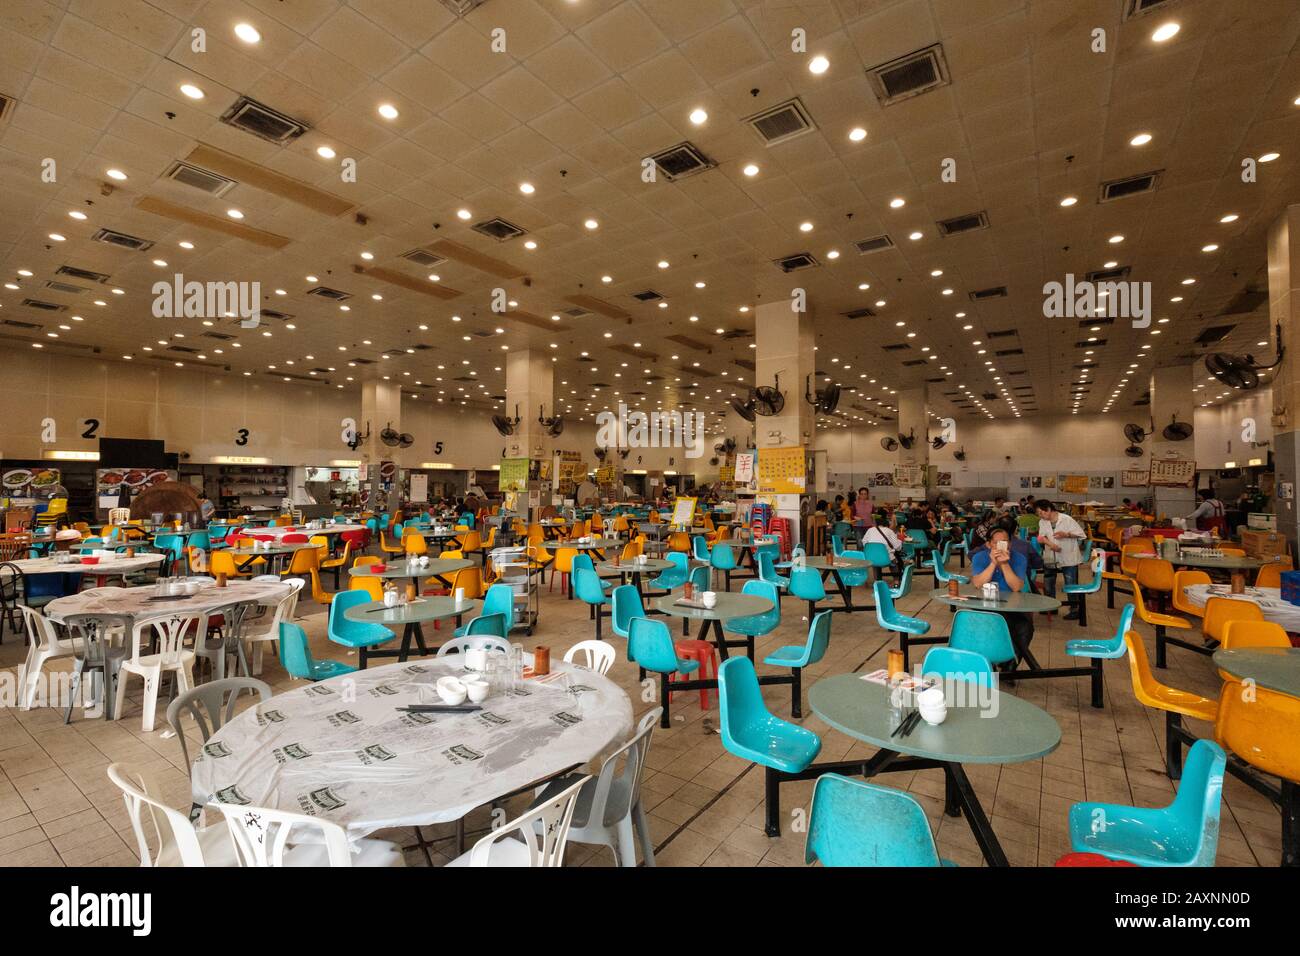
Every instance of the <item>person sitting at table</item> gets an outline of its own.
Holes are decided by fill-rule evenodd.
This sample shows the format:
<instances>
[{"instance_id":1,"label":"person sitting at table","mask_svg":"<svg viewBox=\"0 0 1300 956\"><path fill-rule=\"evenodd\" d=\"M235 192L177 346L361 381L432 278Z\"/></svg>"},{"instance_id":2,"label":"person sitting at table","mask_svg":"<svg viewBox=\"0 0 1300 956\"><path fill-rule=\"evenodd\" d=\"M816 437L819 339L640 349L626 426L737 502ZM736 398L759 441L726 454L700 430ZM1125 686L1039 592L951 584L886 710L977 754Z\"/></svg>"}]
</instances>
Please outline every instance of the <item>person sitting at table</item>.
<instances>
[{"instance_id":1,"label":"person sitting at table","mask_svg":"<svg viewBox=\"0 0 1300 956\"><path fill-rule=\"evenodd\" d=\"M1013 536L1005 527L1000 525L993 528L987 545L978 549L971 555L972 585L981 589L985 583L995 583L1000 593L1014 593L1022 590L1028 573L1028 560L1025 554L1012 548ZM1013 644L1016 648L1018 660L1022 650L1028 647L1034 636L1033 616L1029 614L996 611L1007 621Z\"/></svg>"}]
</instances>

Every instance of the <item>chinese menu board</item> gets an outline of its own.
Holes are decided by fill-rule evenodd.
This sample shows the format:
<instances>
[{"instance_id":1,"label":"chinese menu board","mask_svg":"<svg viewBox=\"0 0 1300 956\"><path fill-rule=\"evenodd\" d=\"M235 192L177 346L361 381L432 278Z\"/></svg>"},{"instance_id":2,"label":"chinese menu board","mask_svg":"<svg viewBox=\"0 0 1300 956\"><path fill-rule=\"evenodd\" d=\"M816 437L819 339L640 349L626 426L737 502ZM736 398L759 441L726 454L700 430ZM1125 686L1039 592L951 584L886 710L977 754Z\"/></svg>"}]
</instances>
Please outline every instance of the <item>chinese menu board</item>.
<instances>
[{"instance_id":1,"label":"chinese menu board","mask_svg":"<svg viewBox=\"0 0 1300 956\"><path fill-rule=\"evenodd\" d=\"M530 458L502 458L499 476L499 489L504 492L510 491L517 492L526 490L529 478L529 470Z\"/></svg>"},{"instance_id":2,"label":"chinese menu board","mask_svg":"<svg viewBox=\"0 0 1300 956\"><path fill-rule=\"evenodd\" d=\"M1125 487L1145 487L1149 481L1149 472L1145 469L1126 469L1122 474L1121 484Z\"/></svg>"},{"instance_id":3,"label":"chinese menu board","mask_svg":"<svg viewBox=\"0 0 1300 956\"><path fill-rule=\"evenodd\" d=\"M803 446L764 448L758 460L759 484L758 492L772 494L803 494L807 486L807 472L806 455Z\"/></svg>"},{"instance_id":4,"label":"chinese menu board","mask_svg":"<svg viewBox=\"0 0 1300 956\"><path fill-rule=\"evenodd\" d=\"M6 470L0 477L0 483L3 487L4 497L23 498L38 498L49 497L61 484L61 473L59 469L49 468L19 468Z\"/></svg>"},{"instance_id":5,"label":"chinese menu board","mask_svg":"<svg viewBox=\"0 0 1300 956\"><path fill-rule=\"evenodd\" d=\"M117 468L119 469L98 469L95 474L96 478L96 494L97 498L118 497L125 492L133 498L146 489L163 482L177 480L178 474L175 470L141 469Z\"/></svg>"},{"instance_id":6,"label":"chinese menu board","mask_svg":"<svg viewBox=\"0 0 1300 956\"><path fill-rule=\"evenodd\" d=\"M1162 486L1191 486L1195 478L1196 464L1194 460L1165 459L1152 459L1150 465L1150 484Z\"/></svg>"},{"instance_id":7,"label":"chinese menu board","mask_svg":"<svg viewBox=\"0 0 1300 956\"><path fill-rule=\"evenodd\" d=\"M914 488L923 486L922 471L922 466L918 464L897 464L894 470L894 484L900 487Z\"/></svg>"},{"instance_id":8,"label":"chinese menu board","mask_svg":"<svg viewBox=\"0 0 1300 956\"><path fill-rule=\"evenodd\" d=\"M1074 494L1086 493L1089 489L1089 480L1087 475L1061 475L1059 484L1060 489L1063 493Z\"/></svg>"}]
</instances>

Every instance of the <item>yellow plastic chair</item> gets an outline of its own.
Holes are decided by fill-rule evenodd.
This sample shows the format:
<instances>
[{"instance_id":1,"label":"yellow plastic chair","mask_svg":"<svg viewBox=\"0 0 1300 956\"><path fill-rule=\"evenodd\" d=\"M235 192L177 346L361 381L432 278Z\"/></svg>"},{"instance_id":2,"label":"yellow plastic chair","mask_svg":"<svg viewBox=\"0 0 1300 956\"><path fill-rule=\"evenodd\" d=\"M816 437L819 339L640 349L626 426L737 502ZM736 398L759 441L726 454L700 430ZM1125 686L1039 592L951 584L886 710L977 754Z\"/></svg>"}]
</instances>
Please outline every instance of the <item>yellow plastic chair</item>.
<instances>
[{"instance_id":1,"label":"yellow plastic chair","mask_svg":"<svg viewBox=\"0 0 1300 956\"><path fill-rule=\"evenodd\" d=\"M1221 648L1227 650L1242 648L1281 648L1290 650L1292 645L1286 631L1278 624L1268 621L1238 620L1227 621L1223 629L1223 637L1220 643ZM1226 682L1239 679L1225 671L1219 670L1220 677Z\"/></svg>"},{"instance_id":2,"label":"yellow plastic chair","mask_svg":"<svg viewBox=\"0 0 1300 956\"><path fill-rule=\"evenodd\" d=\"M404 553L404 547L401 541L394 543L388 538L386 531L381 529L380 534L380 544L381 550L387 554L394 555L400 555Z\"/></svg>"},{"instance_id":3,"label":"yellow plastic chair","mask_svg":"<svg viewBox=\"0 0 1300 956\"><path fill-rule=\"evenodd\" d=\"M309 543L316 546L318 563L318 567L323 566L324 561L329 557L331 547L327 537L322 535L314 535L309 538Z\"/></svg>"},{"instance_id":4,"label":"yellow plastic chair","mask_svg":"<svg viewBox=\"0 0 1300 956\"><path fill-rule=\"evenodd\" d=\"M404 535L402 541L406 555L420 555L428 553L428 546L427 541L421 533Z\"/></svg>"},{"instance_id":5,"label":"yellow plastic chair","mask_svg":"<svg viewBox=\"0 0 1300 956\"><path fill-rule=\"evenodd\" d=\"M252 560L244 562L242 566L246 569L252 568L264 570L267 564L266 558L260 557L254 557ZM240 537L237 542L237 546L239 550L251 549L258 543L255 539L248 537Z\"/></svg>"},{"instance_id":6,"label":"yellow plastic chair","mask_svg":"<svg viewBox=\"0 0 1300 956\"><path fill-rule=\"evenodd\" d=\"M1300 698L1255 685L1248 694L1241 681L1233 680L1225 684L1221 692L1214 734L1220 744L1257 770L1283 779L1284 814L1288 802L1294 807L1296 785L1300 780Z\"/></svg>"},{"instance_id":7,"label":"yellow plastic chair","mask_svg":"<svg viewBox=\"0 0 1300 956\"><path fill-rule=\"evenodd\" d=\"M1167 635L1166 628L1172 628L1178 630L1190 630L1192 625L1183 618L1149 610L1146 605L1140 588L1133 582L1132 590L1137 618L1155 628L1157 667L1162 668L1166 667L1166 646L1170 643L1189 649L1204 652L1204 648Z\"/></svg>"},{"instance_id":8,"label":"yellow plastic chair","mask_svg":"<svg viewBox=\"0 0 1300 956\"><path fill-rule=\"evenodd\" d=\"M464 559L464 555L462 551L458 549L450 549L440 552L438 556L441 559L453 559L457 560Z\"/></svg>"},{"instance_id":9,"label":"yellow plastic chair","mask_svg":"<svg viewBox=\"0 0 1300 956\"><path fill-rule=\"evenodd\" d=\"M469 530L460 538L461 546L460 550L466 555L475 554L481 554L483 550L483 544L481 534L476 530Z\"/></svg>"},{"instance_id":10,"label":"yellow plastic chair","mask_svg":"<svg viewBox=\"0 0 1300 956\"><path fill-rule=\"evenodd\" d=\"M352 544L351 540L345 539L343 552L337 557L326 557L319 561L319 566L322 571L329 570L333 571L334 577L334 584L336 591L340 588L341 572L346 567L351 557L351 550Z\"/></svg>"},{"instance_id":11,"label":"yellow plastic chair","mask_svg":"<svg viewBox=\"0 0 1300 956\"><path fill-rule=\"evenodd\" d=\"M1150 668L1145 647L1139 634L1131 630L1125 634L1132 684L1136 698L1141 704L1166 712L1166 764L1168 776L1176 781L1181 774L1182 747L1194 740L1182 724L1182 716L1213 722L1217 716L1218 704L1215 700L1162 684L1155 677Z\"/></svg>"},{"instance_id":12,"label":"yellow plastic chair","mask_svg":"<svg viewBox=\"0 0 1300 956\"><path fill-rule=\"evenodd\" d=\"M1172 563L1161 558L1150 557L1137 560L1137 572L1136 579L1138 586L1149 592L1159 595L1158 607L1163 610L1169 606L1169 601L1174 588L1174 571Z\"/></svg>"},{"instance_id":13,"label":"yellow plastic chair","mask_svg":"<svg viewBox=\"0 0 1300 956\"><path fill-rule=\"evenodd\" d=\"M315 548L303 548L294 552L288 569L281 573L281 577L288 577L307 576L310 580L312 596L317 603L324 604L329 604L332 600L333 595L324 591L319 572L319 562L318 553Z\"/></svg>"},{"instance_id":14,"label":"yellow plastic chair","mask_svg":"<svg viewBox=\"0 0 1300 956\"><path fill-rule=\"evenodd\" d=\"M604 523L602 515L598 512L594 512L591 517L585 523L585 527L589 530L583 533L592 533L603 534L604 530Z\"/></svg>"},{"instance_id":15,"label":"yellow plastic chair","mask_svg":"<svg viewBox=\"0 0 1300 956\"><path fill-rule=\"evenodd\" d=\"M690 536L688 532L673 532L668 536L668 551L690 553L691 549Z\"/></svg>"},{"instance_id":16,"label":"yellow plastic chair","mask_svg":"<svg viewBox=\"0 0 1300 956\"><path fill-rule=\"evenodd\" d=\"M612 526L613 533L620 534L629 531L629 524L625 515L619 515L614 520Z\"/></svg>"},{"instance_id":17,"label":"yellow plastic chair","mask_svg":"<svg viewBox=\"0 0 1300 956\"><path fill-rule=\"evenodd\" d=\"M486 552L490 551L496 547L497 526L493 525L489 527L487 537L482 542L482 550Z\"/></svg>"},{"instance_id":18,"label":"yellow plastic chair","mask_svg":"<svg viewBox=\"0 0 1300 956\"><path fill-rule=\"evenodd\" d=\"M569 579L572 573L573 565L573 559L580 553L576 548L560 547L554 552L554 557L551 563L551 573L548 591L553 589L556 572L561 575L562 590L567 591Z\"/></svg>"},{"instance_id":19,"label":"yellow plastic chair","mask_svg":"<svg viewBox=\"0 0 1300 956\"><path fill-rule=\"evenodd\" d=\"M1132 578L1136 578L1138 561L1143 557L1155 557L1154 544L1147 539L1139 539L1123 545L1121 550L1120 567L1122 573Z\"/></svg>"},{"instance_id":20,"label":"yellow plastic chair","mask_svg":"<svg viewBox=\"0 0 1300 956\"><path fill-rule=\"evenodd\" d=\"M362 555L355 558L351 567L367 567L374 564L382 564L385 562L380 557L369 555Z\"/></svg>"},{"instance_id":21,"label":"yellow plastic chair","mask_svg":"<svg viewBox=\"0 0 1300 956\"><path fill-rule=\"evenodd\" d=\"M544 544L530 545L525 552L530 563L529 574L543 571L546 566L554 561L554 557Z\"/></svg>"},{"instance_id":22,"label":"yellow plastic chair","mask_svg":"<svg viewBox=\"0 0 1300 956\"><path fill-rule=\"evenodd\" d=\"M1235 547L1226 547L1222 546L1218 549L1223 555L1227 556L1244 557L1245 553L1244 549Z\"/></svg>"},{"instance_id":23,"label":"yellow plastic chair","mask_svg":"<svg viewBox=\"0 0 1300 956\"><path fill-rule=\"evenodd\" d=\"M1253 586L1259 588L1281 588L1281 572L1292 570L1292 562L1288 559L1284 562L1273 562L1260 566Z\"/></svg>"},{"instance_id":24,"label":"yellow plastic chair","mask_svg":"<svg viewBox=\"0 0 1300 956\"><path fill-rule=\"evenodd\" d=\"M383 601L383 590L381 579L376 577L358 576L354 576L351 580L348 590L360 590L367 591L373 601Z\"/></svg>"},{"instance_id":25,"label":"yellow plastic chair","mask_svg":"<svg viewBox=\"0 0 1300 956\"><path fill-rule=\"evenodd\" d=\"M1192 603L1186 596L1184 589L1190 586L1202 584L1208 585L1213 582L1207 572L1197 570L1183 570L1175 572L1173 585L1172 600L1174 609L1182 613L1198 618L1204 618L1205 608Z\"/></svg>"},{"instance_id":26,"label":"yellow plastic chair","mask_svg":"<svg viewBox=\"0 0 1300 956\"><path fill-rule=\"evenodd\" d=\"M209 561L209 572L212 576L224 575L228 578L238 578L251 576L249 572L239 570L232 555L222 550L214 550L211 554Z\"/></svg>"},{"instance_id":27,"label":"yellow plastic chair","mask_svg":"<svg viewBox=\"0 0 1300 956\"><path fill-rule=\"evenodd\" d=\"M477 567L470 567L456 572L452 580L451 590L453 594L457 588L464 588L464 596L468 599L476 599L482 597L485 591L482 584L481 569Z\"/></svg>"},{"instance_id":28,"label":"yellow plastic chair","mask_svg":"<svg viewBox=\"0 0 1300 956\"><path fill-rule=\"evenodd\" d=\"M1224 597L1211 597L1206 605L1206 611L1202 623L1202 632L1205 639L1222 642L1226 625L1233 621L1250 621L1261 622L1265 620L1263 613L1259 606L1251 601Z\"/></svg>"},{"instance_id":29,"label":"yellow plastic chair","mask_svg":"<svg viewBox=\"0 0 1300 956\"><path fill-rule=\"evenodd\" d=\"M635 541L631 541L624 545L621 555L620 561L632 561L642 553L641 545Z\"/></svg>"}]
</instances>

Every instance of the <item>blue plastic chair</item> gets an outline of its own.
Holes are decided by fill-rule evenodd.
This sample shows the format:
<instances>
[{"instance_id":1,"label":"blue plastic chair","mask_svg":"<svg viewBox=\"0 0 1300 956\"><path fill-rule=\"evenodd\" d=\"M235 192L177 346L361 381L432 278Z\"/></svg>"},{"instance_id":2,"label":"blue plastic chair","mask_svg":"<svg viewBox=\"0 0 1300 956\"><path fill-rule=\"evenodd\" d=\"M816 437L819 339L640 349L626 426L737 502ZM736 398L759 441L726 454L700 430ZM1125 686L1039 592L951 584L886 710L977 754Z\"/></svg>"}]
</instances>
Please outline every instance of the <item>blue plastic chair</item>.
<instances>
[{"instance_id":1,"label":"blue plastic chair","mask_svg":"<svg viewBox=\"0 0 1300 956\"><path fill-rule=\"evenodd\" d=\"M888 547L881 542L873 541L865 544L862 555L866 562L875 568L882 569L891 567L893 562Z\"/></svg>"},{"instance_id":2,"label":"blue plastic chair","mask_svg":"<svg viewBox=\"0 0 1300 956\"><path fill-rule=\"evenodd\" d=\"M1092 698L1091 703L1094 708L1102 708L1104 704L1104 676L1102 660L1117 659L1127 656L1127 649L1124 636L1131 627L1135 606L1130 602L1122 608L1117 629L1114 635L1107 639L1086 638L1067 641L1065 647L1066 654L1070 656L1089 659L1091 663Z\"/></svg>"},{"instance_id":3,"label":"blue plastic chair","mask_svg":"<svg viewBox=\"0 0 1300 956\"><path fill-rule=\"evenodd\" d=\"M628 648L629 656L639 667L640 679L644 680L647 672L659 673L661 682L661 698L663 706L660 722L661 727L669 728L670 676L676 674L686 676L698 670L700 665L697 660L685 660L678 658L675 645L666 624L662 621L646 617L632 618L629 630Z\"/></svg>"},{"instance_id":4,"label":"blue plastic chair","mask_svg":"<svg viewBox=\"0 0 1300 956\"><path fill-rule=\"evenodd\" d=\"M603 590L610 590L613 586L613 582L602 579L595 571L594 561L589 553L585 552L581 552L573 557L571 567L575 571L580 568L587 570L595 577Z\"/></svg>"},{"instance_id":5,"label":"blue plastic chair","mask_svg":"<svg viewBox=\"0 0 1300 956\"><path fill-rule=\"evenodd\" d=\"M363 589L336 592L328 608L327 635L330 640L341 645L357 649L359 654L360 669L366 669L367 650L392 640L397 636L382 624L347 620L344 613L351 607L372 602L371 594Z\"/></svg>"},{"instance_id":6,"label":"blue plastic chair","mask_svg":"<svg viewBox=\"0 0 1300 956\"><path fill-rule=\"evenodd\" d=\"M827 867L931 867L956 865L939 857L924 809L912 795L892 788L827 772L818 778L814 788L805 853L805 863L817 860Z\"/></svg>"},{"instance_id":7,"label":"blue plastic chair","mask_svg":"<svg viewBox=\"0 0 1300 956\"><path fill-rule=\"evenodd\" d=\"M176 562L181 561L184 555L185 540L183 536L178 534L163 534L155 537L154 546L161 552L167 555L166 570L170 573L174 570Z\"/></svg>"},{"instance_id":8,"label":"blue plastic chair","mask_svg":"<svg viewBox=\"0 0 1300 956\"><path fill-rule=\"evenodd\" d=\"M513 588L507 584L499 583L491 585L485 595L479 616L486 616L501 614L507 623L506 632L513 626L514 602ZM455 630L454 637L460 637L473 633L469 629L474 622L475 618Z\"/></svg>"},{"instance_id":9,"label":"blue plastic chair","mask_svg":"<svg viewBox=\"0 0 1300 956\"><path fill-rule=\"evenodd\" d=\"M945 680L961 680L987 687L996 687L996 679L994 669L986 657L973 651L957 649L947 646L938 646L930 649L925 658L922 667L922 676L935 675Z\"/></svg>"},{"instance_id":10,"label":"blue plastic chair","mask_svg":"<svg viewBox=\"0 0 1300 956\"><path fill-rule=\"evenodd\" d=\"M279 626L279 654L282 665L291 677L313 681L324 680L356 672L357 668L339 661L314 659L310 651L308 638L302 627L292 622L282 622Z\"/></svg>"},{"instance_id":11,"label":"blue plastic chair","mask_svg":"<svg viewBox=\"0 0 1300 956\"><path fill-rule=\"evenodd\" d=\"M1075 852L1090 852L1144 866L1161 867L1213 866L1215 860L1220 827L1221 795L1226 759L1225 750L1212 740L1200 739L1189 750L1175 798L1167 808L1143 808L1104 803L1084 802L1073 804L1069 813L1071 843Z\"/></svg>"},{"instance_id":12,"label":"blue plastic chair","mask_svg":"<svg viewBox=\"0 0 1300 956\"><path fill-rule=\"evenodd\" d=\"M791 715L796 719L802 717L802 669L821 661L829 645L832 611L821 611L813 618L809 628L806 642L802 645L787 645L776 649L765 657L763 663L768 665L791 668L792 700Z\"/></svg>"},{"instance_id":13,"label":"blue plastic chair","mask_svg":"<svg viewBox=\"0 0 1300 956\"><path fill-rule=\"evenodd\" d=\"M951 579L955 579L961 584L966 584L970 582L971 577L947 571L946 562L938 550L933 550L931 565L936 582L945 584Z\"/></svg>"},{"instance_id":14,"label":"blue plastic chair","mask_svg":"<svg viewBox=\"0 0 1300 956\"><path fill-rule=\"evenodd\" d=\"M225 544L226 538L230 531L230 525L209 525L208 529L209 540L213 546Z\"/></svg>"},{"instance_id":15,"label":"blue plastic chair","mask_svg":"<svg viewBox=\"0 0 1300 956\"><path fill-rule=\"evenodd\" d=\"M889 588L890 596L896 601L910 594L913 570L912 566L909 564L904 566L900 578L898 585Z\"/></svg>"},{"instance_id":16,"label":"blue plastic chair","mask_svg":"<svg viewBox=\"0 0 1300 956\"><path fill-rule=\"evenodd\" d=\"M746 582L742 589L742 594L757 596L771 601L773 606L771 610L755 615L730 619L724 623L724 630L744 637L746 641L746 652L749 658L753 660L755 639L769 634L780 625L780 593L775 585L762 581L752 580Z\"/></svg>"},{"instance_id":17,"label":"blue plastic chair","mask_svg":"<svg viewBox=\"0 0 1300 956\"><path fill-rule=\"evenodd\" d=\"M198 548L207 551L211 550L212 544L211 538L208 531L204 530L191 533L188 543L191 548Z\"/></svg>"},{"instance_id":18,"label":"blue plastic chair","mask_svg":"<svg viewBox=\"0 0 1300 956\"><path fill-rule=\"evenodd\" d=\"M772 715L765 706L753 663L746 657L731 657L722 663L718 673L720 731L724 748L734 755L765 767L765 801L766 813L765 832L771 837L780 836L780 813L779 784L784 780L800 779L821 750L821 740L814 732Z\"/></svg>"},{"instance_id":19,"label":"blue plastic chair","mask_svg":"<svg viewBox=\"0 0 1300 956\"><path fill-rule=\"evenodd\" d=\"M871 570L871 564L863 557L861 552L841 552L835 556L836 563L841 565L847 563L859 566L854 568L836 567L835 573L846 588L862 586L867 583Z\"/></svg>"},{"instance_id":20,"label":"blue plastic chair","mask_svg":"<svg viewBox=\"0 0 1300 956\"><path fill-rule=\"evenodd\" d=\"M877 623L884 629L898 634L900 647L903 653L905 669L910 669L910 645L915 644L938 643L943 638L925 638L930 629L930 622L904 615L896 609L889 586L885 581L879 580L874 583Z\"/></svg>"},{"instance_id":21,"label":"blue plastic chair","mask_svg":"<svg viewBox=\"0 0 1300 956\"><path fill-rule=\"evenodd\" d=\"M820 572L812 568L791 568L789 593L793 596L807 602L809 621L817 614L817 604L827 598Z\"/></svg>"},{"instance_id":22,"label":"blue plastic chair","mask_svg":"<svg viewBox=\"0 0 1300 956\"><path fill-rule=\"evenodd\" d=\"M788 590L790 582L788 577L784 577L777 573L775 566L775 556L769 551L760 551L755 554L758 566L758 580L775 585L780 591Z\"/></svg>"},{"instance_id":23,"label":"blue plastic chair","mask_svg":"<svg viewBox=\"0 0 1300 956\"><path fill-rule=\"evenodd\" d=\"M463 512L457 520L457 524L461 524L466 526L472 530L475 528L475 516L469 512Z\"/></svg>"},{"instance_id":24,"label":"blue plastic chair","mask_svg":"<svg viewBox=\"0 0 1300 956\"><path fill-rule=\"evenodd\" d=\"M612 608L611 615L611 627L615 634L629 640L631 623L634 619L647 616L639 593L633 584L617 586L613 591L611 597ZM629 646L628 651L629 660L631 658Z\"/></svg>"},{"instance_id":25,"label":"blue plastic chair","mask_svg":"<svg viewBox=\"0 0 1300 956\"><path fill-rule=\"evenodd\" d=\"M732 572L737 569L736 554L735 550L723 540L712 546L707 559L712 569L724 572L725 582L725 590L730 592Z\"/></svg>"},{"instance_id":26,"label":"blue plastic chair","mask_svg":"<svg viewBox=\"0 0 1300 956\"><path fill-rule=\"evenodd\" d=\"M574 594L578 599L589 605L589 610L596 623L596 639L603 639L602 628L602 619L610 613L606 609L612 602L593 569L578 567L575 562L573 573Z\"/></svg>"},{"instance_id":27,"label":"blue plastic chair","mask_svg":"<svg viewBox=\"0 0 1300 956\"><path fill-rule=\"evenodd\" d=\"M711 557L707 540L701 535L696 535L691 537L692 557L696 560L706 563L710 563Z\"/></svg>"},{"instance_id":28,"label":"blue plastic chair","mask_svg":"<svg viewBox=\"0 0 1300 956\"><path fill-rule=\"evenodd\" d=\"M459 637L490 636L498 638L504 641L508 639L509 623L509 616L504 613L499 612L490 614L482 614L469 622L465 627L465 633L455 635Z\"/></svg>"},{"instance_id":29,"label":"blue plastic chair","mask_svg":"<svg viewBox=\"0 0 1300 956\"><path fill-rule=\"evenodd\" d=\"M1105 563L1105 554L1099 551L1091 563L1092 573L1091 580L1085 583L1067 584L1063 585L1063 592L1067 598L1073 598L1078 610L1078 622L1080 627L1086 627L1087 620L1086 611L1086 602L1088 594L1094 594L1100 591L1103 579L1102 575Z\"/></svg>"},{"instance_id":30,"label":"blue plastic chair","mask_svg":"<svg viewBox=\"0 0 1300 956\"><path fill-rule=\"evenodd\" d=\"M982 655L994 665L1014 663L1018 656L1011 638L1006 619L995 613L963 609L956 612L948 645L956 649L973 651Z\"/></svg>"},{"instance_id":31,"label":"blue plastic chair","mask_svg":"<svg viewBox=\"0 0 1300 956\"><path fill-rule=\"evenodd\" d=\"M669 552L665 557L671 566L663 570L659 575L648 582L652 587L665 591L669 591L682 585L687 581L689 574L689 557L683 552Z\"/></svg>"}]
</instances>

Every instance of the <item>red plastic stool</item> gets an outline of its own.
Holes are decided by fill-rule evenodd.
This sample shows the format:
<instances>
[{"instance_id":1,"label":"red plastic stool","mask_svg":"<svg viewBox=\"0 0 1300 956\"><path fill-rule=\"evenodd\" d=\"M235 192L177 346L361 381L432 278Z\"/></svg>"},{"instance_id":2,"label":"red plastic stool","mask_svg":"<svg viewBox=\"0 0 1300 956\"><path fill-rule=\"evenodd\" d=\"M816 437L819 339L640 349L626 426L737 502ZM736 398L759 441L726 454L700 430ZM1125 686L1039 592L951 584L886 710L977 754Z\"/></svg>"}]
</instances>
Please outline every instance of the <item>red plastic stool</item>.
<instances>
[{"instance_id":1,"label":"red plastic stool","mask_svg":"<svg viewBox=\"0 0 1300 956\"><path fill-rule=\"evenodd\" d=\"M715 645L707 641L697 640L679 640L675 645L678 658L699 661L699 668L695 675L688 675L685 679L717 679L717 654ZM702 710L709 710L709 689L700 689L700 705ZM678 673L669 674L670 686L678 677ZM668 696L671 703L671 689Z\"/></svg>"},{"instance_id":2,"label":"red plastic stool","mask_svg":"<svg viewBox=\"0 0 1300 956\"><path fill-rule=\"evenodd\" d=\"M1088 852L1072 852L1064 855L1055 862L1054 867L1136 867L1137 864L1127 861L1115 860L1096 853Z\"/></svg>"}]
</instances>

